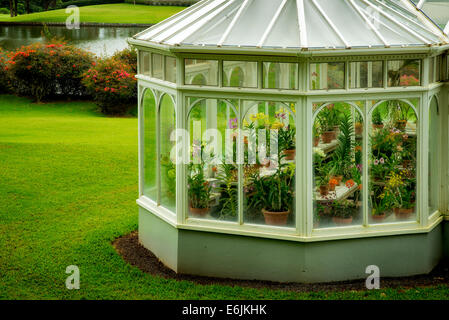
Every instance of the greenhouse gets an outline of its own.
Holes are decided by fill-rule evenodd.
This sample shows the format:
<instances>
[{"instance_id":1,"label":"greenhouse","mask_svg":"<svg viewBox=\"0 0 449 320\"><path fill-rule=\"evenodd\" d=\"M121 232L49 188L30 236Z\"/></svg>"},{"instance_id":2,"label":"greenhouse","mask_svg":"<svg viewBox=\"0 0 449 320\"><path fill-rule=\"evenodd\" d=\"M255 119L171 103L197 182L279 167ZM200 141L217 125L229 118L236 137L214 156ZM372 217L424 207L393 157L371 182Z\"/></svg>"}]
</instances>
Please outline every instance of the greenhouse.
<instances>
[{"instance_id":1,"label":"greenhouse","mask_svg":"<svg viewBox=\"0 0 449 320\"><path fill-rule=\"evenodd\" d=\"M449 253L445 215L448 211L448 66L449 38L439 27L409 0L203 0L172 17L130 38L128 42L138 49L139 119L139 237L141 244L150 250L167 266L179 273L231 278L305 282L335 281L364 278L367 265L378 266L382 276L401 276L428 273Z\"/></svg>"}]
</instances>

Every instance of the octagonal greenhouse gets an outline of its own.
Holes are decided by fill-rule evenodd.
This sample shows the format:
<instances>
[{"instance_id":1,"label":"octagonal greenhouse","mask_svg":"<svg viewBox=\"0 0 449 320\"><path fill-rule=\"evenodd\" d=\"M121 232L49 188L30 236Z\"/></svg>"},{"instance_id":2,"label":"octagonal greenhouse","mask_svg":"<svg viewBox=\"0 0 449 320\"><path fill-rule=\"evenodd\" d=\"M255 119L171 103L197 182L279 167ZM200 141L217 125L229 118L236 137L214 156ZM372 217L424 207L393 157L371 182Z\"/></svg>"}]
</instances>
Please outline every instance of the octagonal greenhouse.
<instances>
[{"instance_id":1,"label":"octagonal greenhouse","mask_svg":"<svg viewBox=\"0 0 449 320\"><path fill-rule=\"evenodd\" d=\"M140 195L139 200L139 241L169 267L179 273L246 279L310 282L332 281L364 278L367 265L378 265L382 276L398 276L428 273L447 254L445 215L448 210L448 61L449 39L445 32L409 0L203 0L172 17L134 36L128 42L138 49Z\"/></svg>"}]
</instances>

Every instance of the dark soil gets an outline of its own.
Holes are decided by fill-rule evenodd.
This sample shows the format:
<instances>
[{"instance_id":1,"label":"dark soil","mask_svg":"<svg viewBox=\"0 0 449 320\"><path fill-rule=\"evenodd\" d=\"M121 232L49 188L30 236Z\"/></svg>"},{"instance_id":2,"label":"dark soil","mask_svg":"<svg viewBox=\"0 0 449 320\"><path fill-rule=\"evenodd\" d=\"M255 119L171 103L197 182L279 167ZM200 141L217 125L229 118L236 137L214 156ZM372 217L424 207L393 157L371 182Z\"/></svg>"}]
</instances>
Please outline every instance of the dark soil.
<instances>
[{"instance_id":1,"label":"dark soil","mask_svg":"<svg viewBox=\"0 0 449 320\"><path fill-rule=\"evenodd\" d=\"M246 287L261 289L263 288L285 290L300 292L323 291L333 291L366 290L365 283L365 279L330 283L309 284L293 283L279 283L266 281L248 280L237 280L178 274L167 267L150 251L145 248L139 243L137 230L114 241L113 246L125 261L146 273L168 279L185 280L204 285L216 284L220 285ZM381 288L395 288L400 287L404 289L411 288L432 286L444 284L445 285L449 284L449 262L442 262L429 274L409 277L387 278L381 278Z\"/></svg>"}]
</instances>

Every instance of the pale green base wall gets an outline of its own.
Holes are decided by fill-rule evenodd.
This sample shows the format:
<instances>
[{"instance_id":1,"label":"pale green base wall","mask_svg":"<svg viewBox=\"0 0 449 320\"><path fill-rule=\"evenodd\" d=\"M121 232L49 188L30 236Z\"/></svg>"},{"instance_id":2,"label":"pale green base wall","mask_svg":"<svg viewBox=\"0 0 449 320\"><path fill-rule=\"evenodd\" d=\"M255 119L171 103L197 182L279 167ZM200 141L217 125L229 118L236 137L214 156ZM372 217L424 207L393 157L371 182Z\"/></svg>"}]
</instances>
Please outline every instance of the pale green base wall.
<instances>
[{"instance_id":1,"label":"pale green base wall","mask_svg":"<svg viewBox=\"0 0 449 320\"><path fill-rule=\"evenodd\" d=\"M301 282L305 283L339 281L366 278L365 270L368 265L377 265L380 269L381 277L406 276L429 273L443 257L443 229L447 228L441 224L428 233L407 235L314 242L308 243L229 235L224 234L176 229L145 210L140 208L139 238L142 244L153 252L168 266L179 273L238 279L252 279L285 282Z\"/></svg>"}]
</instances>

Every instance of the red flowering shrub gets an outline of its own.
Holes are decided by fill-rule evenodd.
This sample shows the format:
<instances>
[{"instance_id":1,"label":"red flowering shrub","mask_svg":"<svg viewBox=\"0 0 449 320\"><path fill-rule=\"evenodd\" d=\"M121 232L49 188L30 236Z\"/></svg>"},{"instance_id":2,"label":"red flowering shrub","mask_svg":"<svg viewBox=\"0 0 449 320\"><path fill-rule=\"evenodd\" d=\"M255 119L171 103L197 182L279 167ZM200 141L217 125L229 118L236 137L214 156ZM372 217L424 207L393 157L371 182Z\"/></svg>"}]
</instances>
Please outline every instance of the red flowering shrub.
<instances>
[{"instance_id":1,"label":"red flowering shrub","mask_svg":"<svg viewBox=\"0 0 449 320\"><path fill-rule=\"evenodd\" d=\"M93 64L93 55L85 51L63 43L56 43L48 44L36 43L8 53L8 61L6 61L6 67L13 84L12 88L16 93L20 94L33 96L38 102L44 98L57 95L70 96L79 96L85 94L85 89L82 83L82 75Z\"/></svg>"},{"instance_id":2,"label":"red flowering shrub","mask_svg":"<svg viewBox=\"0 0 449 320\"><path fill-rule=\"evenodd\" d=\"M118 51L114 53L113 58L122 62L129 65L132 69L133 73L137 74L137 50L134 48L129 48L128 46L128 48Z\"/></svg>"},{"instance_id":3,"label":"red flowering shrub","mask_svg":"<svg viewBox=\"0 0 449 320\"><path fill-rule=\"evenodd\" d=\"M6 55L0 47L0 93L6 93L10 91L9 88L9 83L8 70L6 64L7 59Z\"/></svg>"},{"instance_id":4,"label":"red flowering shrub","mask_svg":"<svg viewBox=\"0 0 449 320\"><path fill-rule=\"evenodd\" d=\"M126 113L132 106L136 105L137 95L137 81L135 77L134 65L129 64L116 57L113 57L100 60L84 74L83 84L85 85L88 91L103 113L114 115Z\"/></svg>"}]
</instances>

